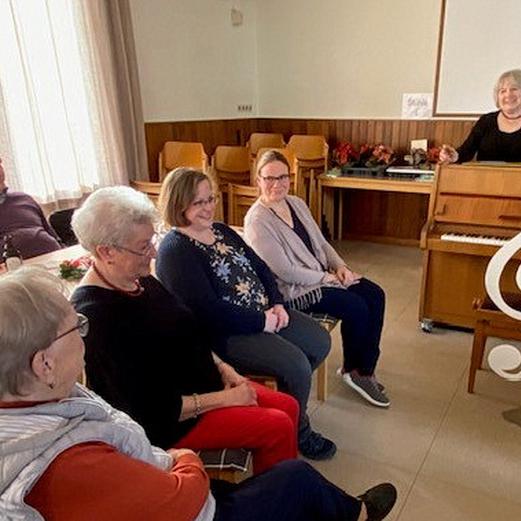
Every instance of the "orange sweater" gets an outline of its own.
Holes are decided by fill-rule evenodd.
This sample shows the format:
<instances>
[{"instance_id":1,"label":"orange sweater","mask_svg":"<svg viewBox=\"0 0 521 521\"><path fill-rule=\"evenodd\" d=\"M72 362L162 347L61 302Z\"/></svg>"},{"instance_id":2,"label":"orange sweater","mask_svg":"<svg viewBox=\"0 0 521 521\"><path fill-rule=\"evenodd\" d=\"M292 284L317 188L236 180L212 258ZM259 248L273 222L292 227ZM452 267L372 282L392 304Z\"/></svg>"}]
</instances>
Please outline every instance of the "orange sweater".
<instances>
[{"instance_id":1,"label":"orange sweater","mask_svg":"<svg viewBox=\"0 0 521 521\"><path fill-rule=\"evenodd\" d=\"M194 455L185 455L178 460L170 472L160 470L147 463L127 457L108 444L95 442L77 445L64 452L51 464L26 497L26 503L38 510L47 521L140 521L147 519L158 521L192 521L200 511L209 493L209 480L198 457Z\"/></svg>"},{"instance_id":2,"label":"orange sweater","mask_svg":"<svg viewBox=\"0 0 521 521\"><path fill-rule=\"evenodd\" d=\"M197 517L209 494L209 479L199 458L190 454L180 457L170 471L166 472L151 465L118 452L114 447L102 442L89 442L74 446L60 454L49 466L25 498L26 503L34 508L48 521L142 521L146 519L157 521L191 521ZM27 402L9 403L0 401L0 407L7 407L32 405Z\"/></svg>"}]
</instances>

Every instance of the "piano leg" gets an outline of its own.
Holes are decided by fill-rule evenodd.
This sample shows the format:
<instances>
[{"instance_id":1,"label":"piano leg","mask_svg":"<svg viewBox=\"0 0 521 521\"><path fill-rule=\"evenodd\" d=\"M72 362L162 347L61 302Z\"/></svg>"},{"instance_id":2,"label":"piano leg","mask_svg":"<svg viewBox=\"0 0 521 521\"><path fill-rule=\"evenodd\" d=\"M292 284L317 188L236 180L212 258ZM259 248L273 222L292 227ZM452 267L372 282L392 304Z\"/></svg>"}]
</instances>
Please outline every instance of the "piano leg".
<instances>
[{"instance_id":1,"label":"piano leg","mask_svg":"<svg viewBox=\"0 0 521 521\"><path fill-rule=\"evenodd\" d=\"M433 329L433 322L431 319L427 319L425 318L420 321L420 326L423 332L427 333L431 333Z\"/></svg>"}]
</instances>

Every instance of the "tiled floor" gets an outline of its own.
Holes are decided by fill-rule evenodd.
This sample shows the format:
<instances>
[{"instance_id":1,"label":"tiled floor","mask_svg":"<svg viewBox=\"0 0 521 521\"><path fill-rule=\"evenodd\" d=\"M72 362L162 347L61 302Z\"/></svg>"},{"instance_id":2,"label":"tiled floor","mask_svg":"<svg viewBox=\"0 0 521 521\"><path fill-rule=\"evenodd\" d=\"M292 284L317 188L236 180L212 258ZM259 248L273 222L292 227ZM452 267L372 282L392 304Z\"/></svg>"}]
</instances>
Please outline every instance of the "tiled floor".
<instances>
[{"instance_id":1,"label":"tiled floor","mask_svg":"<svg viewBox=\"0 0 521 521\"><path fill-rule=\"evenodd\" d=\"M466 386L472 336L468 333L436 328L432 334L422 333L418 326L418 307L421 272L421 253L419 249L375 244L342 242L336 245L353 268L381 285L386 291L388 304L378 375L387 388L392 404L388 411L367 405L342 383L334 373L342 358L338 328L333 334L333 351L329 368L329 398L323 405L311 400L310 409L313 426L336 441L339 451L332 461L315 464L327 477L350 492L361 492L376 482L391 481L398 487L399 500L389 519L403 521L476 521L521 520L521 428L505 421L500 414L521 404L521 383L508 383L487 370L478 372L475 395L466 394Z\"/></svg>"}]
</instances>

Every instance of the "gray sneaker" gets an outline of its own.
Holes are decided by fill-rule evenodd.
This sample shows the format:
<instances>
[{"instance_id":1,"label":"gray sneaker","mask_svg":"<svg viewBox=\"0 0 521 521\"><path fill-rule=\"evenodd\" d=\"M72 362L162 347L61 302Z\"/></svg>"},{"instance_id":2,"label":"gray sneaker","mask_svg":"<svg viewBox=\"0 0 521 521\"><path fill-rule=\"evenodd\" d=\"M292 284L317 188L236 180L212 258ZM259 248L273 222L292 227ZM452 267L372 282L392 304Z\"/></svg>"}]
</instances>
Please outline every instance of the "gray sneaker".
<instances>
[{"instance_id":1,"label":"gray sneaker","mask_svg":"<svg viewBox=\"0 0 521 521\"><path fill-rule=\"evenodd\" d=\"M385 391L385 388L383 384L376 380L376 384L377 384L379 390L383 392ZM342 377L344 373L343 369L342 367L338 367L336 373L338 376Z\"/></svg>"},{"instance_id":2,"label":"gray sneaker","mask_svg":"<svg viewBox=\"0 0 521 521\"><path fill-rule=\"evenodd\" d=\"M342 377L345 383L361 395L365 399L373 405L381 407L387 407L390 405L390 401L383 390L378 387L378 383L373 376L364 376L360 375L355 371L348 373L344 373Z\"/></svg>"}]
</instances>

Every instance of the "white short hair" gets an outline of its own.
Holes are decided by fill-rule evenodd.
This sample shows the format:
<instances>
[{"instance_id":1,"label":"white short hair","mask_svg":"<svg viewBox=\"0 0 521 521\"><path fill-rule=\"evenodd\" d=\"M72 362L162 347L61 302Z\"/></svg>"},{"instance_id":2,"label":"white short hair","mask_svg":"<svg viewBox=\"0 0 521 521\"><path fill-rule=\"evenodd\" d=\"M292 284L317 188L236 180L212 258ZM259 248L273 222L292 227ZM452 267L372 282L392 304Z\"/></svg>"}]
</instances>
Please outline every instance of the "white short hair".
<instances>
[{"instance_id":1,"label":"white short hair","mask_svg":"<svg viewBox=\"0 0 521 521\"><path fill-rule=\"evenodd\" d=\"M517 86L521 89L521 69L514 69L505 72L501 74L495 84L493 94L495 104L499 109L498 97L499 91L503 83L508 79L512 79Z\"/></svg>"},{"instance_id":2,"label":"white short hair","mask_svg":"<svg viewBox=\"0 0 521 521\"><path fill-rule=\"evenodd\" d=\"M32 267L22 267L0 278L0 397L8 393L19 397L27 389L33 377L31 366L32 359L37 352L50 346L56 337L59 328L72 308L64 295L64 286L55 276L40 268Z\"/></svg>"},{"instance_id":3,"label":"white short hair","mask_svg":"<svg viewBox=\"0 0 521 521\"><path fill-rule=\"evenodd\" d=\"M159 219L157 210L148 197L144 194L126 186L116 186L99 189L90 195L79 209L74 212L71 224L74 232L80 243L85 249L94 254L97 246L101 245L114 246L124 244L132 233L132 226L136 224L150 224L155 225Z\"/></svg>"}]
</instances>

